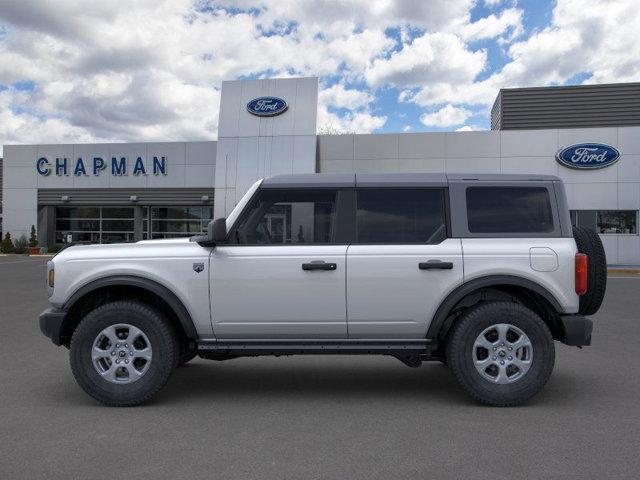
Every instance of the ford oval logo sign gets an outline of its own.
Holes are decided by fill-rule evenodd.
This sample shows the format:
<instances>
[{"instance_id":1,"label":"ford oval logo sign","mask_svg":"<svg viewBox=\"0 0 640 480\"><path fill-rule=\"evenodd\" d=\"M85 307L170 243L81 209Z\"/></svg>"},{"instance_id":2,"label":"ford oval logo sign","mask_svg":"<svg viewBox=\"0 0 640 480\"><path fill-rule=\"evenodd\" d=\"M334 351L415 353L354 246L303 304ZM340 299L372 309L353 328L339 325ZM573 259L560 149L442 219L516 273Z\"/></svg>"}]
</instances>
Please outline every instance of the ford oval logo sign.
<instances>
[{"instance_id":1,"label":"ford oval logo sign","mask_svg":"<svg viewBox=\"0 0 640 480\"><path fill-rule=\"evenodd\" d=\"M611 165L617 162L620 156L619 151L615 148L608 145L596 143L585 143L570 146L563 149L558 152L556 157L558 162L567 167L577 169L600 169Z\"/></svg>"},{"instance_id":2,"label":"ford oval logo sign","mask_svg":"<svg viewBox=\"0 0 640 480\"><path fill-rule=\"evenodd\" d=\"M247 105L248 112L254 115L266 117L267 116L276 116L285 112L288 107L287 103L282 99L277 97L260 97L250 101Z\"/></svg>"}]
</instances>

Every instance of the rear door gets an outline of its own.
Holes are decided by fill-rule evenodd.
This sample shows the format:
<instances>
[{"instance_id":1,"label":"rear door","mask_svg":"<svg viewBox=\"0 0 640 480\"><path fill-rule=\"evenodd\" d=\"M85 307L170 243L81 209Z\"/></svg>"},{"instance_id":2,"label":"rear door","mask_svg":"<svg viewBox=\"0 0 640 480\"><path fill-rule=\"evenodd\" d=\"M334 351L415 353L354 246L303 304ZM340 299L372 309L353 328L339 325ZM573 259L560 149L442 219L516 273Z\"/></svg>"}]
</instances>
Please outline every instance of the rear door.
<instances>
[{"instance_id":1,"label":"rear door","mask_svg":"<svg viewBox=\"0 0 640 480\"><path fill-rule=\"evenodd\" d=\"M385 188L357 188L356 240L347 251L347 303L349 338L424 338L432 316L443 297L463 281L463 270L461 240L448 237L447 192L445 187L423 188Z\"/></svg>"}]
</instances>

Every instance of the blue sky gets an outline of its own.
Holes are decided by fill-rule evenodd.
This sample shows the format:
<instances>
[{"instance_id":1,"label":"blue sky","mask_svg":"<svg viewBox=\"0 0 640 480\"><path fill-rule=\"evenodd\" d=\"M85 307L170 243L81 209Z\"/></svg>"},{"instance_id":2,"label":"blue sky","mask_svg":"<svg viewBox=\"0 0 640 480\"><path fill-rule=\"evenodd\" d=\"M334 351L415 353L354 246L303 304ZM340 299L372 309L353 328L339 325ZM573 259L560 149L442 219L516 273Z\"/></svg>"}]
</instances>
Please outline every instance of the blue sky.
<instances>
[{"instance_id":1,"label":"blue sky","mask_svg":"<svg viewBox=\"0 0 640 480\"><path fill-rule=\"evenodd\" d=\"M317 75L320 79L318 131L369 133L373 132L481 130L489 128L489 110L500 88L528 86L640 81L639 11L634 0L392 0L138 0L126 4L111 0L96 2L23 0L0 5L0 140L1 144L121 141L193 140L216 139L221 81L230 79Z\"/></svg>"}]
</instances>

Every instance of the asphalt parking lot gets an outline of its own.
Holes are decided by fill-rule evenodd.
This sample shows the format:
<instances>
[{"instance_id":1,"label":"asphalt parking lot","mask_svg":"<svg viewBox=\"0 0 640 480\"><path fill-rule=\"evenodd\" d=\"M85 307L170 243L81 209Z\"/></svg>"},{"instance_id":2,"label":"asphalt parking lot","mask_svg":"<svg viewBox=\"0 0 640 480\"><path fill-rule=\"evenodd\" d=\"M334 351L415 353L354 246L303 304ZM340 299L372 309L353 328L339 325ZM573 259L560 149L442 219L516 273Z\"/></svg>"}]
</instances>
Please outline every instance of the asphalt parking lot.
<instances>
[{"instance_id":1,"label":"asphalt parking lot","mask_svg":"<svg viewBox=\"0 0 640 480\"><path fill-rule=\"evenodd\" d=\"M195 361L176 371L168 386L151 404L125 409L105 408L83 393L70 374L67 349L57 348L38 331L37 316L47 305L44 284L46 258L0 257L0 479L77 479L199 478L260 479L535 478L638 478L640 470L640 319L640 277L611 278L604 306L595 318L594 345L581 350L557 344L556 368L544 391L523 408L499 409L477 406L458 388L444 366L432 363L413 370L392 358L314 356L302 357L241 359L224 362Z\"/></svg>"}]
</instances>

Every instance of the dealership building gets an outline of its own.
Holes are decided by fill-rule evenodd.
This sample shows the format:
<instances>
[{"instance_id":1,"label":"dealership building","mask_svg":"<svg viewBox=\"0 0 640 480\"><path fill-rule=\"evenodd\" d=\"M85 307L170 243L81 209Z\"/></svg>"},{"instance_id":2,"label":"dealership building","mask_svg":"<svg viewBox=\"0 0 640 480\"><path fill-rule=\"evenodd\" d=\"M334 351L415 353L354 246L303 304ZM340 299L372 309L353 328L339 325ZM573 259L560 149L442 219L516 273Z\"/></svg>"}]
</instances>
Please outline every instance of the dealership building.
<instances>
[{"instance_id":1,"label":"dealership building","mask_svg":"<svg viewBox=\"0 0 640 480\"><path fill-rule=\"evenodd\" d=\"M108 243L192 235L201 232L212 218L227 215L256 179L278 174L323 172L434 172L478 174L489 173L557 175L565 181L573 223L595 229L602 237L610 264L640 264L640 238L638 234L638 211L640 207L640 83L512 89L500 90L491 112L491 131L467 132L316 135L318 78L223 81L217 141L140 143L5 145L0 170L2 185L2 230L16 239L36 227L40 246L74 242Z\"/></svg>"}]
</instances>

